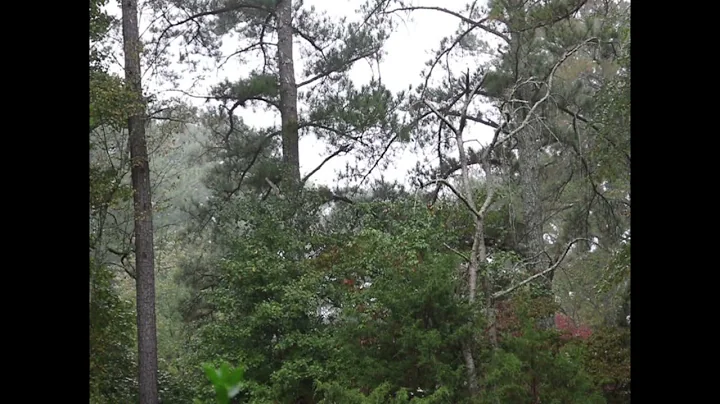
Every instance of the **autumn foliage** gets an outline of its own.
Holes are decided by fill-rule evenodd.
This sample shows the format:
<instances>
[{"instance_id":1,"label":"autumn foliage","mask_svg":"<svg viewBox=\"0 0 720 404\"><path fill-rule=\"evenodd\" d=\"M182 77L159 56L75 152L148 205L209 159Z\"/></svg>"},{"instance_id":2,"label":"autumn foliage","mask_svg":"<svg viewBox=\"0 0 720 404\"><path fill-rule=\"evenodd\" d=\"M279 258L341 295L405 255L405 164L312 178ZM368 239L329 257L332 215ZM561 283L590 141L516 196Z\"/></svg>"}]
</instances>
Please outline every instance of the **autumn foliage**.
<instances>
[{"instance_id":1,"label":"autumn foliage","mask_svg":"<svg viewBox=\"0 0 720 404\"><path fill-rule=\"evenodd\" d=\"M516 302L511 301L502 301L496 302L496 324L500 339L504 333L517 337L522 336L522 325L517 312ZM554 321L555 329L561 333L561 337L564 341L575 337L586 341L592 334L592 330L587 324L579 324L574 320L565 314L557 312L554 316Z\"/></svg>"},{"instance_id":2,"label":"autumn foliage","mask_svg":"<svg viewBox=\"0 0 720 404\"><path fill-rule=\"evenodd\" d=\"M590 327L584 324L576 324L576 322L568 316L562 313L557 313L555 316L555 328L562 333L564 339L573 337L587 340L592 334Z\"/></svg>"}]
</instances>

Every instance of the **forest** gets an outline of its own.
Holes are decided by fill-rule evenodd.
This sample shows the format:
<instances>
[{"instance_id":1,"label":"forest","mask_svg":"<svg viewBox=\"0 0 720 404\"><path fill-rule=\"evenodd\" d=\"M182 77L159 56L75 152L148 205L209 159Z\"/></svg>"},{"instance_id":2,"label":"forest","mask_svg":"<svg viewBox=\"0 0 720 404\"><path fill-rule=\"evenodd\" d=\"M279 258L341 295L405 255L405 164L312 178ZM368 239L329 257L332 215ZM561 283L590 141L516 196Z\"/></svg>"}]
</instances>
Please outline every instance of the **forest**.
<instances>
[{"instance_id":1,"label":"forest","mask_svg":"<svg viewBox=\"0 0 720 404\"><path fill-rule=\"evenodd\" d=\"M630 403L630 383L630 1L621 0L89 0L90 149L89 272L90 404L278 403L347 404L446 403L451 404Z\"/></svg>"}]
</instances>

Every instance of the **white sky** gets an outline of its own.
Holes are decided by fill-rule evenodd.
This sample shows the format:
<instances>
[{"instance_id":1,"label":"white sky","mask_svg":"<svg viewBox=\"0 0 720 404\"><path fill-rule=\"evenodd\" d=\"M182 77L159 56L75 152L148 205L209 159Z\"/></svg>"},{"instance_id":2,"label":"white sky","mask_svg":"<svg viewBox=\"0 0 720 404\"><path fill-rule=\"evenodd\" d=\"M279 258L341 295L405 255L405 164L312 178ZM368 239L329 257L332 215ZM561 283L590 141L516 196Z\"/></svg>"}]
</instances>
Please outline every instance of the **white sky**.
<instances>
[{"instance_id":1,"label":"white sky","mask_svg":"<svg viewBox=\"0 0 720 404\"><path fill-rule=\"evenodd\" d=\"M410 19L406 18L391 35L384 48L385 54L380 65L380 73L383 83L394 93L407 89L409 85L416 86L422 82L420 73L443 37L452 35L458 27L459 19L439 12L422 10L414 12ZM191 92L190 88L198 78L188 74L181 80L180 89L199 95L208 94L208 88L226 78L236 80L251 70L252 61L242 64L231 60L219 71L198 82ZM301 171L305 174L320 164L327 154L325 145L310 136L304 136L299 143ZM312 5L319 11L325 11L331 16L340 18L344 16L351 20L356 18L354 11L360 4L361 0L305 0L304 8L309 9ZM370 178L379 178L381 174L388 180L404 181L406 174L422 156L418 156L409 144L405 152L397 157L393 165L381 173L378 169ZM339 156L326 163L320 171L313 175L312 182L335 185L336 170L343 169L352 157L343 158ZM237 109L236 113L250 126L263 127L279 123L279 118L276 113ZM368 63L361 61L356 63L349 74L357 87L366 83L372 78L372 72ZM463 10L467 0L412 0L413 5L439 6L458 11ZM468 126L466 141L478 140L484 144L490 141L493 130L479 126ZM161 90L156 81L144 74L145 80L143 84L150 93ZM239 41L231 39L223 39L223 46L229 53L238 47ZM297 49L300 43L299 39L296 44L295 57L296 72L301 71L303 64ZM108 6L108 11L115 16L120 16L119 1ZM140 13L141 33L146 28L150 15ZM188 98L188 102L200 105L204 100ZM121 66L114 66L120 74ZM178 93L164 93L174 96Z\"/></svg>"}]
</instances>

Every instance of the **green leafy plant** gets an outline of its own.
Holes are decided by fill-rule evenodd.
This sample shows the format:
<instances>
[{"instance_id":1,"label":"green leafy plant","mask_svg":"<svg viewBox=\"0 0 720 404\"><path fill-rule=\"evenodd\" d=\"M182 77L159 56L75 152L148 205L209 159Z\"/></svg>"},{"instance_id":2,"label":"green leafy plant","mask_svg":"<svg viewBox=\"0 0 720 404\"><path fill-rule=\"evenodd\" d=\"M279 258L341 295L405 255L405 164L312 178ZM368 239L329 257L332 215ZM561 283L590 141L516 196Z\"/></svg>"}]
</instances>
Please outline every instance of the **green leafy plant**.
<instances>
[{"instance_id":1,"label":"green leafy plant","mask_svg":"<svg viewBox=\"0 0 720 404\"><path fill-rule=\"evenodd\" d=\"M214 387L216 394L216 402L219 404L229 404L230 400L240 392L244 383L244 368L240 366L234 368L224 362L218 369L209 364L203 365L204 372ZM201 403L196 398L195 403Z\"/></svg>"}]
</instances>

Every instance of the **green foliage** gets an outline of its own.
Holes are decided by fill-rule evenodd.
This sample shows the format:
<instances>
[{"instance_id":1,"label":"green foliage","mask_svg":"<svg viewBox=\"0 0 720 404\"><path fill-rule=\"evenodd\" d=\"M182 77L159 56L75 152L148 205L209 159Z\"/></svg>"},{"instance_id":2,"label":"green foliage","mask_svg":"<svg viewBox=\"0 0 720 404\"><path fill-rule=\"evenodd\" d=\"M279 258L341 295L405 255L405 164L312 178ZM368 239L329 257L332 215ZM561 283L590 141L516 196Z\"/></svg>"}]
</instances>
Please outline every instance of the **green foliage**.
<instances>
[{"instance_id":1,"label":"green foliage","mask_svg":"<svg viewBox=\"0 0 720 404\"><path fill-rule=\"evenodd\" d=\"M129 184L120 183L121 175L113 167L104 167L97 165L90 166L90 207L94 210L101 209L104 207L116 207L121 204L128 201L132 198L132 190Z\"/></svg>"},{"instance_id":2,"label":"green foliage","mask_svg":"<svg viewBox=\"0 0 720 404\"><path fill-rule=\"evenodd\" d=\"M631 374L630 369L630 328L602 327L595 332L588 342L586 351L584 355L584 364L587 372L593 376L594 382L598 388L602 388L609 404L628 402L630 397Z\"/></svg>"},{"instance_id":3,"label":"green foliage","mask_svg":"<svg viewBox=\"0 0 720 404\"><path fill-rule=\"evenodd\" d=\"M539 401L557 403L605 403L599 389L594 385L593 380L583 366L583 346L577 342L564 342L556 330L540 328L538 320L544 319L552 310L543 308L542 298L534 298L528 289L513 299L514 313L519 321L519 327L506 334L502 341L501 348L490 353L486 367L486 375L483 381L487 392L482 399L482 403L531 403Z\"/></svg>"},{"instance_id":4,"label":"green foliage","mask_svg":"<svg viewBox=\"0 0 720 404\"><path fill-rule=\"evenodd\" d=\"M107 126L115 130L120 130L127 125L127 119L130 114L137 112L141 105L124 86L123 80L115 76L102 71L90 71L90 132L101 126Z\"/></svg>"},{"instance_id":5,"label":"green foliage","mask_svg":"<svg viewBox=\"0 0 720 404\"><path fill-rule=\"evenodd\" d=\"M289 394L312 395L312 380L321 369L306 357L308 351L323 352L326 348L322 328L314 314L317 301L313 292L319 279L316 271L309 270L301 259L307 251L306 245L308 238L301 225L283 220L291 206L280 200L268 200L265 204L247 198L235 206L231 215L244 218L245 234L217 239L217 243L228 248L219 262L212 263L219 268L214 275L218 281L211 291L204 291L202 298L212 309L213 322L200 326L193 348L205 360L241 361L247 367L249 378L245 394L256 399L269 395L281 400ZM311 216L315 202L307 201L304 210ZM264 386L273 387L268 392Z\"/></svg>"},{"instance_id":6,"label":"green foliage","mask_svg":"<svg viewBox=\"0 0 720 404\"><path fill-rule=\"evenodd\" d=\"M321 104L314 107L309 117L311 121L317 121L332 125L343 125L337 129L344 130L351 129L359 133L363 133L375 125L381 125L389 123L388 119L392 118L393 98L391 93L379 83L373 82L358 89L354 88L348 81L346 89L347 94L331 95L323 99Z\"/></svg>"},{"instance_id":7,"label":"green foliage","mask_svg":"<svg viewBox=\"0 0 720 404\"><path fill-rule=\"evenodd\" d=\"M246 79L239 80L235 83L226 82L222 83L215 87L214 92L217 98L227 98L238 102L244 106L245 102L260 99L270 100L274 102L278 102L278 87L277 78L273 75L258 73L253 73Z\"/></svg>"},{"instance_id":8,"label":"green foliage","mask_svg":"<svg viewBox=\"0 0 720 404\"><path fill-rule=\"evenodd\" d=\"M203 367L205 374L212 384L216 393L216 404L228 404L230 400L238 394L242 388L244 377L244 370L242 367L232 368L227 363L223 363L218 369L209 364L205 364Z\"/></svg>"},{"instance_id":9,"label":"green foliage","mask_svg":"<svg viewBox=\"0 0 720 404\"><path fill-rule=\"evenodd\" d=\"M279 98L276 58L268 53L262 70L216 85L212 97L226 105L207 108L199 124L178 136L186 144L173 149L165 137L183 125L169 118L166 126L149 125L158 135L152 148L159 152L152 169L157 193L168 198L156 206L157 223L167 230L158 250L158 331L160 359L159 385L162 402L331 403L576 403L629 402L629 329L607 319L629 308L630 241L629 232L630 45L629 24L618 5L587 4L580 15L553 22L577 3L572 1L512 3L493 1L470 12L479 19L489 12L488 26L513 31L511 49L501 48L502 57L476 67L474 77L487 70L481 94L499 106L522 81L532 76L534 91L513 93L518 112L544 92L541 83L559 56L589 35L601 40L584 48L557 70L551 96L530 123L542 123L543 144L540 193L547 220L545 231L558 240L546 249L552 258L573 237L598 237L603 247L594 252L574 248L555 278L554 295L532 282L498 301L498 347L486 335L484 279L490 293L506 289L529 277L524 267L533 257L522 248L527 231L520 205L514 140L491 154L499 188L485 218L485 243L492 262L481 263L478 298L472 307L467 303L467 282L462 255L469 255L476 227L471 213L451 194L430 205L412 195L423 190L398 188L383 182L346 193L355 203L327 202L344 191L328 184L278 196L269 189L268 180L285 190L278 124L253 129L228 110L232 107L278 106ZM347 76L354 61L377 56L387 35L385 16L369 16L365 24L337 21L298 6L293 15L294 35L303 39L303 65L298 71L299 132L324 140L331 150L358 154L358 164L343 175L361 176L360 165L385 167L397 139L441 152L439 167L422 167L424 176L434 178L459 164L447 154L454 144L449 129L438 135L433 114L414 122L417 97L391 93L378 79L359 86ZM133 402L135 397L134 322L129 285L123 292L115 286L119 274L100 264L108 241L128 243L101 230L106 219L120 229L117 211L131 208L126 166L115 166L105 134L112 132L124 144L121 131L138 104L125 89L122 78L107 74L105 42L113 19L99 11L105 0L91 2L90 130L93 161L90 174L92 242L96 265L91 268L91 403ZM266 8L275 6L273 0L243 1L248 7L189 24L196 52L219 57L222 35L233 33L247 43L266 42L276 23ZM417 91L426 100L456 113L462 102L450 103L460 91L451 55L445 59L447 77L435 77ZM589 341L568 340L545 325L562 308L596 329ZM216 7L213 1L153 2L169 21ZM481 396L470 398L462 349L473 349ZM490 51L474 33L463 38L461 50L478 56ZM179 164L170 181L164 182L156 167ZM476 204L483 205L485 188L477 178ZM472 111L479 118L499 121L493 112ZM476 167L480 151L469 150L471 164ZM167 40L181 35L179 26L168 31ZM226 363L243 363L243 368L233 369ZM453 42L446 39L438 56Z\"/></svg>"},{"instance_id":10,"label":"green foliage","mask_svg":"<svg viewBox=\"0 0 720 404\"><path fill-rule=\"evenodd\" d=\"M456 294L457 260L454 256L436 249L436 237L443 237L436 231L438 222L422 206L414 211L406 204L385 205L385 211L396 219L370 225L352 241L332 252L332 256L328 258L332 276L342 282L335 287L339 306L344 308L338 317L339 327L337 334L339 348L335 351L330 364L333 374L348 385L363 389L372 389L387 381L394 391L400 388L431 390L437 385L454 385L458 382L459 359L458 355L460 344L467 331L462 326L470 314L469 309ZM354 368L346 367L349 362L358 363Z\"/></svg>"},{"instance_id":11,"label":"green foliage","mask_svg":"<svg viewBox=\"0 0 720 404\"><path fill-rule=\"evenodd\" d=\"M486 73L484 84L484 89L487 94L492 97L503 98L506 96L505 91L514 83L513 77L505 72L496 70L493 70Z\"/></svg>"},{"instance_id":12,"label":"green foliage","mask_svg":"<svg viewBox=\"0 0 720 404\"><path fill-rule=\"evenodd\" d=\"M90 402L94 404L106 404L124 402L133 402L136 386L135 379L136 367L134 357L135 323L134 308L131 302L121 299L114 285L114 273L105 267L99 266L91 261L90 270L90 394Z\"/></svg>"},{"instance_id":13,"label":"green foliage","mask_svg":"<svg viewBox=\"0 0 720 404\"><path fill-rule=\"evenodd\" d=\"M414 394L406 389L401 389L394 391L390 383L384 383L374 389L367 395L356 389L346 389L339 384L334 382L332 383L319 383L317 390L323 398L317 403L322 404L345 403L352 404L397 404L410 402L424 404L431 404L452 403L452 397L447 388L443 387L434 392L429 395L421 396Z\"/></svg>"},{"instance_id":14,"label":"green foliage","mask_svg":"<svg viewBox=\"0 0 720 404\"><path fill-rule=\"evenodd\" d=\"M410 204L368 205L359 209L385 211L385 220L366 215L367 223L359 233L325 235L322 231L308 233L304 222L314 217L320 206L310 191L303 201L292 203L275 198L260 204L248 199L236 204L233 214L244 218L245 226L242 236L217 241L228 244L227 254L218 262L217 283L212 290L203 292L203 299L213 307L213 321L201 325L193 349L205 360L223 360L242 361L247 367L249 376L244 394L250 400L270 399L284 401L314 396L316 382L336 382L349 389L374 389L389 382L393 392L403 388L433 389L436 383L455 385L458 381L460 362L456 353L465 331L452 325L463 324L469 313L464 302L455 297L457 258L436 248L443 236L436 231L439 223L422 204L412 209ZM287 209L298 203L302 206L291 221L284 219ZM315 255L313 259L298 259L308 254Z\"/></svg>"},{"instance_id":15,"label":"green foliage","mask_svg":"<svg viewBox=\"0 0 720 404\"><path fill-rule=\"evenodd\" d=\"M607 265L604 272L605 274L598 286L601 292L605 292L617 286L628 279L630 278L631 258L631 243L629 242L622 245L618 251L613 254Z\"/></svg>"},{"instance_id":16,"label":"green foliage","mask_svg":"<svg viewBox=\"0 0 720 404\"><path fill-rule=\"evenodd\" d=\"M136 367L134 351L135 337L135 320L133 303L122 298L116 284L115 273L96 257L102 256L98 249L104 249L99 240L102 230L90 233L90 245L95 251L94 258L91 254L89 307L90 321L90 403L97 404L135 401L136 387ZM107 56L98 45L107 35L113 19L101 10L107 0L92 0L90 4L90 114L89 119L91 136L94 130L103 125L121 127L118 111L124 107L122 82L104 71L103 62ZM129 189L120 183L118 173L114 168L93 164L90 168L90 220L97 222L107 209L118 205L130 197ZM92 135L89 142L91 155L100 148Z\"/></svg>"},{"instance_id":17,"label":"green foliage","mask_svg":"<svg viewBox=\"0 0 720 404\"><path fill-rule=\"evenodd\" d=\"M90 64L91 70L98 70L102 68L102 64L107 56L103 49L98 49L97 43L103 40L107 34L114 19L100 9L107 4L109 0L91 0L89 3L89 38L91 43L90 58Z\"/></svg>"},{"instance_id":18,"label":"green foliage","mask_svg":"<svg viewBox=\"0 0 720 404\"><path fill-rule=\"evenodd\" d=\"M89 66L90 94L90 110L89 127L91 132L97 128L106 125L118 131L125 126L128 114L136 110L137 104L128 92L124 88L123 82L120 78L108 73L105 63L109 56L108 52L104 47L104 42L108 35L113 18L100 9L107 4L107 0L91 0L90 5L90 62Z\"/></svg>"},{"instance_id":19,"label":"green foliage","mask_svg":"<svg viewBox=\"0 0 720 404\"><path fill-rule=\"evenodd\" d=\"M313 397L321 402L398 403L411 399L434 403L462 403L467 401L460 349L468 335L467 320L473 314L462 297L457 256L442 246L455 229L443 230L445 216L411 200L363 203L351 208L362 219L357 228L304 225L317 220L319 201L308 191L302 200L291 202L273 197L263 202L242 198L233 204L232 215L243 218L243 233L216 239L228 251L215 261L217 282L199 295L212 309L212 320L199 320L196 338L189 349L199 355L193 360L240 361L248 366L248 379L239 397L250 402L289 401ZM501 349L482 358L483 381L489 392L483 402L530 402L538 394L545 401L563 403L599 403L603 401L581 361L582 348L562 342L556 332L536 329L537 321L548 317L558 308L545 297L533 297L530 286L518 301L520 336L505 335ZM514 253L497 254L498 262L518 260Z\"/></svg>"}]
</instances>

